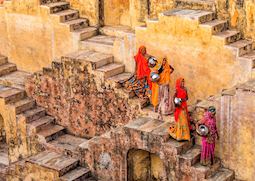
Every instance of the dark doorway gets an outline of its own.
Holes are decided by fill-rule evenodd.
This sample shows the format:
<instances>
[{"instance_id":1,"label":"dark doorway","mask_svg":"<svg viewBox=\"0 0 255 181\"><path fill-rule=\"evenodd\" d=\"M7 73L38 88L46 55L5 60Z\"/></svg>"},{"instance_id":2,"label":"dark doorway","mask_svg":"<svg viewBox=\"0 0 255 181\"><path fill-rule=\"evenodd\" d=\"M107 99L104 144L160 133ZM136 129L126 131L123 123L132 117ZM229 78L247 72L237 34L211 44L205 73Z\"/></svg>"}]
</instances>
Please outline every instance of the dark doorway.
<instances>
[{"instance_id":1,"label":"dark doorway","mask_svg":"<svg viewBox=\"0 0 255 181\"><path fill-rule=\"evenodd\" d=\"M127 171L128 169L127 180L130 181L162 181L167 179L165 175L165 171L163 161L155 154L142 150L137 149L133 149L128 152L127 159Z\"/></svg>"}]
</instances>

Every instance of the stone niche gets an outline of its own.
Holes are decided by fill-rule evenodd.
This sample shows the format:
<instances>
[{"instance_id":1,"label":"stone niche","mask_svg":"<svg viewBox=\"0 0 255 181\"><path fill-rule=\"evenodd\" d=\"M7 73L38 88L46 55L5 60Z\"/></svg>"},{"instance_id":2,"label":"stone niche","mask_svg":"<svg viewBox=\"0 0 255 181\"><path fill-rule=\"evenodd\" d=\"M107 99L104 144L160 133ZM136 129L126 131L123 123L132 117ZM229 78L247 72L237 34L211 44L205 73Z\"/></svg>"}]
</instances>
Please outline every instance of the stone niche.
<instances>
[{"instance_id":1,"label":"stone niche","mask_svg":"<svg viewBox=\"0 0 255 181\"><path fill-rule=\"evenodd\" d=\"M128 151L127 160L127 164L128 172L127 179L130 181L138 181L142 180L153 181L162 180L163 178L164 169L163 162L157 155L143 150L132 149Z\"/></svg>"}]
</instances>

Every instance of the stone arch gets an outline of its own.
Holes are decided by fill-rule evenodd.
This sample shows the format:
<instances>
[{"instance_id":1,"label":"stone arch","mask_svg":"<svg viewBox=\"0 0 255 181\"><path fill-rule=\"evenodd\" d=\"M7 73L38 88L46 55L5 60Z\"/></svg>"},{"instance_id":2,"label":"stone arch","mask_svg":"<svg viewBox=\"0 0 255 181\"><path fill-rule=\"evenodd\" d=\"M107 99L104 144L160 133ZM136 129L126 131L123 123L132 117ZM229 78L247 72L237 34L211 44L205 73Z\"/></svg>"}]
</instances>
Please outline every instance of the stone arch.
<instances>
[{"instance_id":1,"label":"stone arch","mask_svg":"<svg viewBox=\"0 0 255 181\"><path fill-rule=\"evenodd\" d=\"M156 181L160 181L167 180L166 174L163 161L159 156L154 153L151 153L147 151L139 149L130 149L127 154L127 180L130 181Z\"/></svg>"}]
</instances>

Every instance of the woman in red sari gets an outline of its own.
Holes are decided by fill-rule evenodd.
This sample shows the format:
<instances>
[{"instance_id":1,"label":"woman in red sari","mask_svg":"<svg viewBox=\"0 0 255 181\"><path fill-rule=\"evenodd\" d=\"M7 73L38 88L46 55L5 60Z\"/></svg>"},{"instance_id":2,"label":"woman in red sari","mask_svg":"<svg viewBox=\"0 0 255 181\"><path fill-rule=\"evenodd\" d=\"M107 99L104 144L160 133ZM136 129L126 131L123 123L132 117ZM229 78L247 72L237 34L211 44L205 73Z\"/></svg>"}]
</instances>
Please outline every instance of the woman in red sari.
<instances>
[{"instance_id":1,"label":"woman in red sari","mask_svg":"<svg viewBox=\"0 0 255 181\"><path fill-rule=\"evenodd\" d=\"M148 57L145 46L141 46L136 56L134 57L136 65L135 68L135 72L133 76L126 82L125 83L125 87L130 90L134 91L135 95L144 103L141 104L147 104L149 103L149 99L151 92L151 86L152 84L150 78L150 73L151 71L148 65Z\"/></svg>"},{"instance_id":2,"label":"woman in red sari","mask_svg":"<svg viewBox=\"0 0 255 181\"><path fill-rule=\"evenodd\" d=\"M187 90L184 85L184 80L183 78L179 78L176 82L176 92L174 98L180 98L181 100L181 104L177 106L175 106L175 110L174 114L175 120L175 125L170 127L169 130L169 132L170 136L171 136L178 141L185 140L190 140L190 134L189 119L188 114L187 103L188 97Z\"/></svg>"}]
</instances>

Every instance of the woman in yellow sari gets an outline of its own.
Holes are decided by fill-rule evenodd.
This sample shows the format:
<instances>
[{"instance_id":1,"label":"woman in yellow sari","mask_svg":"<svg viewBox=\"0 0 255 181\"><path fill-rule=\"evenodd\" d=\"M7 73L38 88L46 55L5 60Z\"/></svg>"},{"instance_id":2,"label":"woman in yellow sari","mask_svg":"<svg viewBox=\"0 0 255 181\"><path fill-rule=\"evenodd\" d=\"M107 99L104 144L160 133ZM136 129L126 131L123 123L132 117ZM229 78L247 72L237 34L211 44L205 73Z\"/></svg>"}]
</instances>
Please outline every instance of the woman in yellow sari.
<instances>
[{"instance_id":1,"label":"woman in yellow sari","mask_svg":"<svg viewBox=\"0 0 255 181\"><path fill-rule=\"evenodd\" d=\"M154 105L154 110L156 113L156 107L158 106L159 119L163 119L162 115L168 115L172 113L173 111L173 103L169 85L170 83L170 74L172 74L174 70L168 63L166 58L164 58L162 62L162 64L160 68L158 67L157 71L160 76L160 78L158 82L156 82L152 83L152 95L151 100L153 107Z\"/></svg>"},{"instance_id":2,"label":"woman in yellow sari","mask_svg":"<svg viewBox=\"0 0 255 181\"><path fill-rule=\"evenodd\" d=\"M178 141L186 140L190 141L190 131L189 118L188 114L187 103L188 97L187 90L184 85L184 80L183 78L179 78L176 82L176 92L174 98L177 98L181 100L180 104L176 105L175 107L175 111L174 115L175 119L175 125L171 126L170 125L169 132L170 136L177 140Z\"/></svg>"}]
</instances>

